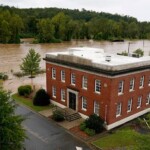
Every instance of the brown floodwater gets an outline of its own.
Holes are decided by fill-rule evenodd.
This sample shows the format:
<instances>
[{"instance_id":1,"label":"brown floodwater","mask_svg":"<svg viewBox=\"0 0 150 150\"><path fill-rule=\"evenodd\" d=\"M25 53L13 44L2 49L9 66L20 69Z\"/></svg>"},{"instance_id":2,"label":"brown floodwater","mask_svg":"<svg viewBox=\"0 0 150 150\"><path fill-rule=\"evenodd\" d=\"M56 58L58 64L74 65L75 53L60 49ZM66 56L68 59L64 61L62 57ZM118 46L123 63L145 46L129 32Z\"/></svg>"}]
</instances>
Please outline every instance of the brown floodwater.
<instances>
[{"instance_id":1,"label":"brown floodwater","mask_svg":"<svg viewBox=\"0 0 150 150\"><path fill-rule=\"evenodd\" d=\"M40 57L44 59L45 53L57 51L63 51L69 48L74 47L84 47L82 46L91 47L100 48L104 49L105 52L110 53L115 53L124 51L128 51L129 41L130 45L129 49L131 53L132 52L137 49L140 48L144 50L144 55L149 55L150 51L150 41L146 40L127 41L123 42L113 42L103 41L83 40L74 40L70 42L57 43L45 44L31 44L29 43L33 40L31 39L22 39L22 43L20 44L0 44L0 72L5 72L9 74L9 78L11 78L7 81L3 83L5 88L10 90L15 91L18 86L22 84L30 83L31 81L28 77L18 78L12 76L11 71L15 72L20 71L20 67L19 66L22 62L22 58L24 58L28 52L29 49L32 48L42 56ZM45 74L41 74L43 75L38 75L32 82L40 87L46 88L45 87ZM45 67L45 63L43 59L41 61L40 65L43 70Z\"/></svg>"}]
</instances>

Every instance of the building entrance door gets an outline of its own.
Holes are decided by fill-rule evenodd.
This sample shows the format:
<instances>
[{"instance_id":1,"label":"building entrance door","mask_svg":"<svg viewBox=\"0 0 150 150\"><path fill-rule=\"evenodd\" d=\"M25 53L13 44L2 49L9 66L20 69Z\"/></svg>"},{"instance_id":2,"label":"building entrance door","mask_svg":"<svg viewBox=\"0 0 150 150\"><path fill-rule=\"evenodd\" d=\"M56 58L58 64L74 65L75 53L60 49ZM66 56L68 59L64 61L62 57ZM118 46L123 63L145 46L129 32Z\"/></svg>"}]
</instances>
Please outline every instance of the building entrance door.
<instances>
[{"instance_id":1,"label":"building entrance door","mask_svg":"<svg viewBox=\"0 0 150 150\"><path fill-rule=\"evenodd\" d=\"M71 92L69 92L69 108L76 110L76 94L75 94Z\"/></svg>"}]
</instances>

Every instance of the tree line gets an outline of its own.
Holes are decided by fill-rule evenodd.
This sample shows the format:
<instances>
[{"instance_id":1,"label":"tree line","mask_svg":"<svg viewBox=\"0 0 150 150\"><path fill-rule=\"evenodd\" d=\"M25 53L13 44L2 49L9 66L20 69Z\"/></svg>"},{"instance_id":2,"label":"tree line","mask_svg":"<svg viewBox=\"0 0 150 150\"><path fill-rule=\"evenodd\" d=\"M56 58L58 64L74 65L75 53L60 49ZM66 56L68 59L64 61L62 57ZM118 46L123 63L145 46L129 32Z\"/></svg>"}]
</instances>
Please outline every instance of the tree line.
<instances>
[{"instance_id":1,"label":"tree line","mask_svg":"<svg viewBox=\"0 0 150 150\"><path fill-rule=\"evenodd\" d=\"M13 7L5 6L0 6L0 43L20 43L20 38L24 38L33 37L37 39L36 42L43 43L69 41L72 39L87 39L102 40L129 39L150 39L150 22L140 22L135 18L127 16L123 16L116 14L113 15L108 13L100 12L88 11L84 9L80 11L76 9L74 10L54 8L39 8L21 9Z\"/></svg>"}]
</instances>

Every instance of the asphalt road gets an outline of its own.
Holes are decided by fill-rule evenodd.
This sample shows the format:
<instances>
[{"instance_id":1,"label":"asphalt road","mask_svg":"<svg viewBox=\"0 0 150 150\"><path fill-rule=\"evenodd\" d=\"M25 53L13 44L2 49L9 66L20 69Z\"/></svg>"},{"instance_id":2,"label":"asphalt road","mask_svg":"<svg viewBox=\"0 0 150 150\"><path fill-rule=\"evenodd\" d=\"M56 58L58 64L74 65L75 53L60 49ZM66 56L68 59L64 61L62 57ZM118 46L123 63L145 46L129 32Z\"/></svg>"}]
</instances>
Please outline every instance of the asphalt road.
<instances>
[{"instance_id":1,"label":"asphalt road","mask_svg":"<svg viewBox=\"0 0 150 150\"><path fill-rule=\"evenodd\" d=\"M18 106L16 110L16 114L24 115L22 116L26 117L26 119L23 123L23 127L25 128L27 133L28 139L25 140L25 146L26 150L76 150L76 146L78 147L82 147L83 150L90 150L90 149L87 145L71 135L63 128L59 126L54 122L50 120L50 121L42 116L30 110L23 106Z\"/></svg>"}]
</instances>

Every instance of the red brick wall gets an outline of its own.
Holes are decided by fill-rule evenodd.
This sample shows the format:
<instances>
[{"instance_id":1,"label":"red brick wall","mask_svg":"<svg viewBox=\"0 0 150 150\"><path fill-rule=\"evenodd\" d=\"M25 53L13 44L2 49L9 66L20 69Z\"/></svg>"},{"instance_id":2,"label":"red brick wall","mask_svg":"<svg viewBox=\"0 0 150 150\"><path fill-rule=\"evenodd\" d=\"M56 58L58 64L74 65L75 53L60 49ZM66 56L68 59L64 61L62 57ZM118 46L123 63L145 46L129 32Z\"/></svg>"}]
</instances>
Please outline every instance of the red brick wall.
<instances>
[{"instance_id":1,"label":"red brick wall","mask_svg":"<svg viewBox=\"0 0 150 150\"><path fill-rule=\"evenodd\" d=\"M100 105L100 114L103 119L105 115L105 107L106 103L108 105L110 94L110 79L105 77L101 77L93 74L87 73L83 71L80 71L63 67L50 64L47 63L46 67L47 75L47 90L50 95L52 95L52 85L56 86L57 88L57 95L55 100L52 96L51 99L52 99L66 106L67 106L67 98L66 96L66 101L64 102L61 101L61 94L60 92L61 88L65 89L67 94L67 88L73 89L74 90L79 91L78 102L78 111L88 116L93 113L94 109L94 100L98 101ZM101 82L101 94L99 94L95 93L95 79L99 79ZM88 86L87 90L82 89L82 77L85 76L88 78ZM82 110L82 96L86 97L87 101L87 111ZM76 85L74 86L69 83L71 83L70 78L71 80L71 73L75 73L76 77ZM66 80L65 84L61 82L61 70L65 70ZM51 68L56 68L56 80L53 80L51 76ZM107 87L104 87L104 83L107 84ZM49 67L49 71L48 69Z\"/></svg>"},{"instance_id":2,"label":"red brick wall","mask_svg":"<svg viewBox=\"0 0 150 150\"><path fill-rule=\"evenodd\" d=\"M147 95L150 91L150 86L148 86L148 82L150 75L150 71L146 71L139 73L135 73L131 75L121 76L123 77L117 77L113 79L112 80L112 84L113 88L111 90L111 95L110 99L111 103L111 107L109 109L109 117L108 121L109 123L113 123L113 122L117 121L134 114L140 111L146 109L144 108L150 107L150 105L146 105L146 101ZM122 104L122 111L121 116L120 116L116 118L116 104L117 102L121 102ZM124 82L124 91L122 95L118 95L118 85L121 80L125 81ZM130 81L133 77L135 80L134 91L130 92L129 91ZM132 108L131 112L127 112L127 107L128 101L131 97L132 99ZM137 101L139 96L142 96L142 101L141 108L138 108L137 110ZM140 79L143 75L144 77L144 86L141 90L139 87L140 81Z\"/></svg>"},{"instance_id":3,"label":"red brick wall","mask_svg":"<svg viewBox=\"0 0 150 150\"><path fill-rule=\"evenodd\" d=\"M148 82L150 74L150 71L147 71L139 73L135 73L131 75L127 75L125 76L112 78L100 76L82 71L77 70L70 68L63 67L47 63L46 66L47 86L47 90L53 100L57 102L66 106L67 106L67 88L74 90L79 92L78 101L78 110L79 112L88 116L93 113L94 109L94 100L98 101L100 105L100 115L104 120L105 116L105 112L106 110L105 105L107 105L107 123L110 124L122 119L128 116L138 112L146 108L146 107L150 107L150 105L146 106L146 98L149 91L150 93L150 86L148 86ZM95 79L99 79L101 82L101 94L94 93L95 89ZM118 102L122 102L122 111L121 116L120 116L116 118L116 103ZM118 84L122 79L124 82L124 91L122 95L118 95ZM82 89L82 77L85 76L88 78L88 89L86 90ZM129 91L130 78L135 78L135 85L134 91L130 92ZM81 96L85 96L87 100L87 111L82 110L82 101ZM128 113L127 112L127 106L128 100L133 97L132 102L132 111ZM65 89L66 91L66 101L64 102L61 101L61 88ZM71 73L75 73L76 77L76 85L72 86L70 81L71 77ZM139 89L139 87L140 77L143 76L143 74L145 78L144 81L144 87L143 89ZM139 95L142 95L142 104L141 108L137 109L137 100ZM61 70L65 70L65 74L66 78L65 83L61 83ZM51 68L55 68L56 70L56 80L53 80L51 76ZM52 98L52 85L56 86L56 99Z\"/></svg>"}]
</instances>

